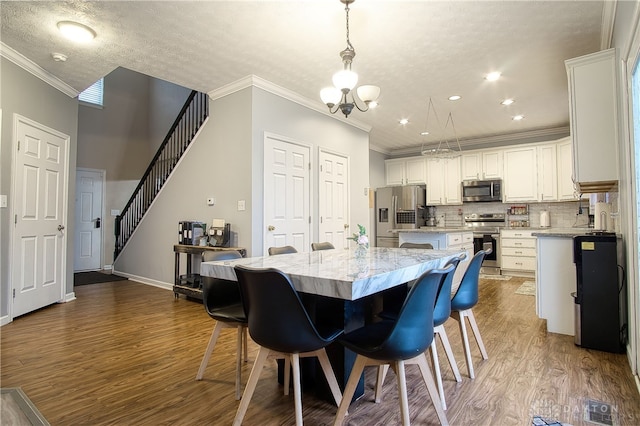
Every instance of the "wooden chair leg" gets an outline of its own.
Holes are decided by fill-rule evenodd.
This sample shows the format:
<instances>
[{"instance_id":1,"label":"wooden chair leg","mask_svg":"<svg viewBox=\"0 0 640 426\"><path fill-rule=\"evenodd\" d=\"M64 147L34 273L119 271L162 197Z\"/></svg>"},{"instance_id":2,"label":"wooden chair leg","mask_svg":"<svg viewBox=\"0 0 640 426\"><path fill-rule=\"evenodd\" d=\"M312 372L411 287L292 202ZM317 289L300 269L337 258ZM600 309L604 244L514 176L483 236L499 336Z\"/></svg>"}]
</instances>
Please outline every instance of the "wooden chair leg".
<instances>
[{"instance_id":1,"label":"wooden chair leg","mask_svg":"<svg viewBox=\"0 0 640 426\"><path fill-rule=\"evenodd\" d=\"M339 387L335 374L332 368L328 357L325 349L324 348L318 351L317 356L319 362L326 378L335 401L337 406L339 406L341 402L342 398L342 394Z\"/></svg>"},{"instance_id":2,"label":"wooden chair leg","mask_svg":"<svg viewBox=\"0 0 640 426\"><path fill-rule=\"evenodd\" d=\"M442 380L437 351L436 339L434 338L430 346L430 350L432 358L433 368L435 375L437 387L443 409L445 410L447 409Z\"/></svg>"},{"instance_id":3,"label":"wooden chair leg","mask_svg":"<svg viewBox=\"0 0 640 426\"><path fill-rule=\"evenodd\" d=\"M378 370L376 383L375 394L374 398L376 403L380 403L382 398L382 392L383 384L389 369L389 364L379 365Z\"/></svg>"},{"instance_id":4,"label":"wooden chair leg","mask_svg":"<svg viewBox=\"0 0 640 426\"><path fill-rule=\"evenodd\" d=\"M472 310L470 309L465 311L475 338L481 353L484 360L488 359L488 355L480 334L480 332Z\"/></svg>"},{"instance_id":5,"label":"wooden chair leg","mask_svg":"<svg viewBox=\"0 0 640 426\"><path fill-rule=\"evenodd\" d=\"M284 378L283 382L284 388L284 395L287 396L289 395L290 385L290 379L291 365L290 358L285 356L284 361Z\"/></svg>"},{"instance_id":6,"label":"wooden chair leg","mask_svg":"<svg viewBox=\"0 0 640 426\"><path fill-rule=\"evenodd\" d=\"M296 426L302 426L303 424L302 408L301 385L299 354L297 353L290 354L292 367L293 367L294 393L294 402L295 410Z\"/></svg>"},{"instance_id":7,"label":"wooden chair leg","mask_svg":"<svg viewBox=\"0 0 640 426\"><path fill-rule=\"evenodd\" d=\"M452 316L458 320L462 336L465 355L469 376L471 379L475 379L475 375L471 356L469 340L467 333L465 322L466 311L461 311L459 312L455 312L454 316L452 312Z\"/></svg>"},{"instance_id":8,"label":"wooden chair leg","mask_svg":"<svg viewBox=\"0 0 640 426\"><path fill-rule=\"evenodd\" d=\"M236 381L235 385L236 395L236 400L241 400L241 377L242 355L242 351L243 331L245 327L242 325L237 325L237 338L236 361Z\"/></svg>"},{"instance_id":9,"label":"wooden chair leg","mask_svg":"<svg viewBox=\"0 0 640 426\"><path fill-rule=\"evenodd\" d=\"M394 362L395 366L396 375L399 394L399 400L401 412L401 418L403 426L410 426L410 420L408 402L408 397L407 392L406 381L405 368L404 361L401 360Z\"/></svg>"},{"instance_id":10,"label":"wooden chair leg","mask_svg":"<svg viewBox=\"0 0 640 426\"><path fill-rule=\"evenodd\" d=\"M270 350L261 346L253 366L244 392L233 423L234 426L240 426L246 413L249 404L256 387L260 375L265 362L270 352Z\"/></svg>"},{"instance_id":11,"label":"wooden chair leg","mask_svg":"<svg viewBox=\"0 0 640 426\"><path fill-rule=\"evenodd\" d=\"M462 381L460 373L452 350L446 331L443 325L436 327L437 331L437 335L439 335L453 373L456 381L461 382Z\"/></svg>"},{"instance_id":12,"label":"wooden chair leg","mask_svg":"<svg viewBox=\"0 0 640 426\"><path fill-rule=\"evenodd\" d=\"M248 362L248 328L245 324L245 326L243 326L243 337L244 355L244 362Z\"/></svg>"},{"instance_id":13,"label":"wooden chair leg","mask_svg":"<svg viewBox=\"0 0 640 426\"><path fill-rule=\"evenodd\" d=\"M441 403L432 374L428 366L425 353L413 359L418 365L422 374L426 386L441 425L448 426L448 420L444 411L441 405Z\"/></svg>"},{"instance_id":14,"label":"wooden chair leg","mask_svg":"<svg viewBox=\"0 0 640 426\"><path fill-rule=\"evenodd\" d=\"M359 354L355 361L351 372L343 393L341 402L338 408L334 422L334 426L341 426L343 422L359 381L361 375L362 375L364 368L367 363L367 359Z\"/></svg>"},{"instance_id":15,"label":"wooden chair leg","mask_svg":"<svg viewBox=\"0 0 640 426\"><path fill-rule=\"evenodd\" d=\"M207 347L196 376L196 380L202 380L204 373L220 333L224 325L221 321L216 321L216 323L213 330Z\"/></svg>"}]
</instances>

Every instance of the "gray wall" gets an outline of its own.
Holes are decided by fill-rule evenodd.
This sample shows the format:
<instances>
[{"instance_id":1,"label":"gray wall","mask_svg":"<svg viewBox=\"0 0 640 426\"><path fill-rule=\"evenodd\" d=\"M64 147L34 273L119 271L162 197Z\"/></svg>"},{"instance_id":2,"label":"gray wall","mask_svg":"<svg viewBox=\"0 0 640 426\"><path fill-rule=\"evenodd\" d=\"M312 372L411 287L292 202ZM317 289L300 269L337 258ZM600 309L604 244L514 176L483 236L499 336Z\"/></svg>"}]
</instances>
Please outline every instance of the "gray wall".
<instances>
[{"instance_id":1,"label":"gray wall","mask_svg":"<svg viewBox=\"0 0 640 426\"><path fill-rule=\"evenodd\" d=\"M1 71L0 92L0 107L2 111L2 133L0 153L0 193L8 195L9 206L0 210L0 317L7 317L11 284L9 280L10 224L9 213L14 194L11 188L13 131L13 114L16 113L70 136L69 157L69 185L66 203L68 224L67 229L67 257L66 294L73 293L73 255L73 247L74 237L73 233L74 213L75 177L77 137L78 101L69 97L6 59L3 56L0 60Z\"/></svg>"},{"instance_id":2,"label":"gray wall","mask_svg":"<svg viewBox=\"0 0 640 426\"><path fill-rule=\"evenodd\" d=\"M375 189L386 186L385 169L385 161L389 156L373 150L370 150L370 159L369 163L370 177L370 186L372 191L374 191L373 197L375 198ZM371 224L371 231L370 233L371 241L376 241L377 236L375 232L376 215L375 206L371 210L371 214L370 218Z\"/></svg>"},{"instance_id":3,"label":"gray wall","mask_svg":"<svg viewBox=\"0 0 640 426\"><path fill-rule=\"evenodd\" d=\"M369 163L368 134L360 130L256 87L249 87L210 102L210 118L183 158L120 256L114 264L114 270L151 284L167 287L173 284L173 246L177 241L177 223L181 220L197 220L210 224L213 218L222 218L231 224L233 236L232 245L246 248L249 255L261 255L263 251L262 197L263 191L263 153L264 133L268 132L310 144L315 160L320 146L350 156L352 194L350 199L352 227L359 223L369 225L368 197L364 196L361 188L368 187L369 177L368 167ZM246 200L246 211L237 211L237 200ZM210 207L205 203L208 197L215 197L217 205ZM317 188L317 173L313 171L313 186ZM317 222L314 217L313 233L317 234ZM313 203L317 206L317 190Z\"/></svg>"},{"instance_id":4,"label":"gray wall","mask_svg":"<svg viewBox=\"0 0 640 426\"><path fill-rule=\"evenodd\" d=\"M103 254L102 267L112 265L115 242L114 229L115 217L110 215L112 209L121 210L129 199L189 94L189 89L122 68L118 68L104 78L104 90L103 109L80 104L78 123L78 152L77 167L106 170L105 200L103 222Z\"/></svg>"}]
</instances>

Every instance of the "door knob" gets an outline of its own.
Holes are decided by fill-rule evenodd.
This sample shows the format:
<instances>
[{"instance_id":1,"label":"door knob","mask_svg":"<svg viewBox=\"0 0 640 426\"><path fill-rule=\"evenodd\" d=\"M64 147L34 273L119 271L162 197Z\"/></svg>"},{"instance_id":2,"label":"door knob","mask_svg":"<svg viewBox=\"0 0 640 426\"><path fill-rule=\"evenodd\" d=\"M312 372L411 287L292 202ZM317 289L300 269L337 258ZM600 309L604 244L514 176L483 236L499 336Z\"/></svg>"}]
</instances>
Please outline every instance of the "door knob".
<instances>
[{"instance_id":1,"label":"door knob","mask_svg":"<svg viewBox=\"0 0 640 426\"><path fill-rule=\"evenodd\" d=\"M348 229L349 227L349 225L347 224L342 225L344 226L344 229Z\"/></svg>"},{"instance_id":2,"label":"door knob","mask_svg":"<svg viewBox=\"0 0 640 426\"><path fill-rule=\"evenodd\" d=\"M95 221L95 228L100 228L101 226L101 218L96 218Z\"/></svg>"},{"instance_id":3,"label":"door knob","mask_svg":"<svg viewBox=\"0 0 640 426\"><path fill-rule=\"evenodd\" d=\"M271 225L269 225L268 228L269 231L274 231L276 229L275 226Z\"/></svg>"},{"instance_id":4,"label":"door knob","mask_svg":"<svg viewBox=\"0 0 640 426\"><path fill-rule=\"evenodd\" d=\"M64 230L66 228L62 225L58 225L57 230L60 231Z\"/></svg>"}]
</instances>

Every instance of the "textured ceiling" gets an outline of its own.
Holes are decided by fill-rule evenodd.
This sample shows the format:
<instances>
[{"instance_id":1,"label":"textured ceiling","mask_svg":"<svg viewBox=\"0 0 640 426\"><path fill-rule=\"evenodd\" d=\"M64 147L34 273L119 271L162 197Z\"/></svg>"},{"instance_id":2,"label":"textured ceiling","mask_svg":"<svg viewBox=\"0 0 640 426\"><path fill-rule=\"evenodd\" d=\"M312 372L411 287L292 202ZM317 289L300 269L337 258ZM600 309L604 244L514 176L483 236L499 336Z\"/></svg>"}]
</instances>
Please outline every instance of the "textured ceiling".
<instances>
[{"instance_id":1,"label":"textured ceiling","mask_svg":"<svg viewBox=\"0 0 640 426\"><path fill-rule=\"evenodd\" d=\"M381 86L380 107L365 113L354 111L349 119L371 125L371 145L376 149L393 154L417 151L444 138L454 138L451 128L439 133L433 116L429 117L430 136L419 136L426 125L428 99L432 98L443 128L449 111L454 118L456 132L465 147L482 140L509 139L508 135L566 129L569 121L567 82L564 60L600 50L604 1L441 1L357 0L350 8L350 39L357 53L353 66L363 84L369 83ZM207 93L253 74L320 104L319 90L331 83L331 75L342 67L338 53L346 47L344 6L337 0L237 1L57 1L29 2L1 1L1 41L80 92L119 66ZM74 20L92 27L99 36L88 45L73 44L60 36L55 24L62 20ZM483 80L485 72L500 70L504 77L495 83ZM66 62L53 62L53 51L69 56ZM507 108L498 103L508 96L517 100ZM457 103L446 100L453 93L463 96ZM524 114L526 119L517 122L510 119L514 114ZM404 127L397 123L403 116L411 121Z\"/></svg>"}]
</instances>

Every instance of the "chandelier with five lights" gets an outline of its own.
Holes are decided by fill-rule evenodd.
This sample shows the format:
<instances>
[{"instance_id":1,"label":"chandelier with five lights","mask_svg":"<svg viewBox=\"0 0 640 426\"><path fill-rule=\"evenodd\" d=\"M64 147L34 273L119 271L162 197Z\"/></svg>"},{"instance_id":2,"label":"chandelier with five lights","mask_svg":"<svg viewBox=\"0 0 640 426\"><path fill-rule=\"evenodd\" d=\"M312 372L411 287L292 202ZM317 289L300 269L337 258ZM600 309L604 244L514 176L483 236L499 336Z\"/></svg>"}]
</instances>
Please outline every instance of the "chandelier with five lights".
<instances>
[{"instance_id":1,"label":"chandelier with five lights","mask_svg":"<svg viewBox=\"0 0 640 426\"><path fill-rule=\"evenodd\" d=\"M372 85L364 85L360 86L356 89L357 97L365 104L362 108L358 103L352 91L358 83L358 74L351 70L352 61L356 53L349 39L349 5L356 0L339 0L345 5L346 17L346 37L347 47L339 53L343 63L343 69L333 75L333 83L334 87L328 87L321 90L320 95L321 99L327 106L332 114L336 113L339 109L347 118L354 108L354 107L363 112L375 107L380 93L380 87Z\"/></svg>"}]
</instances>

